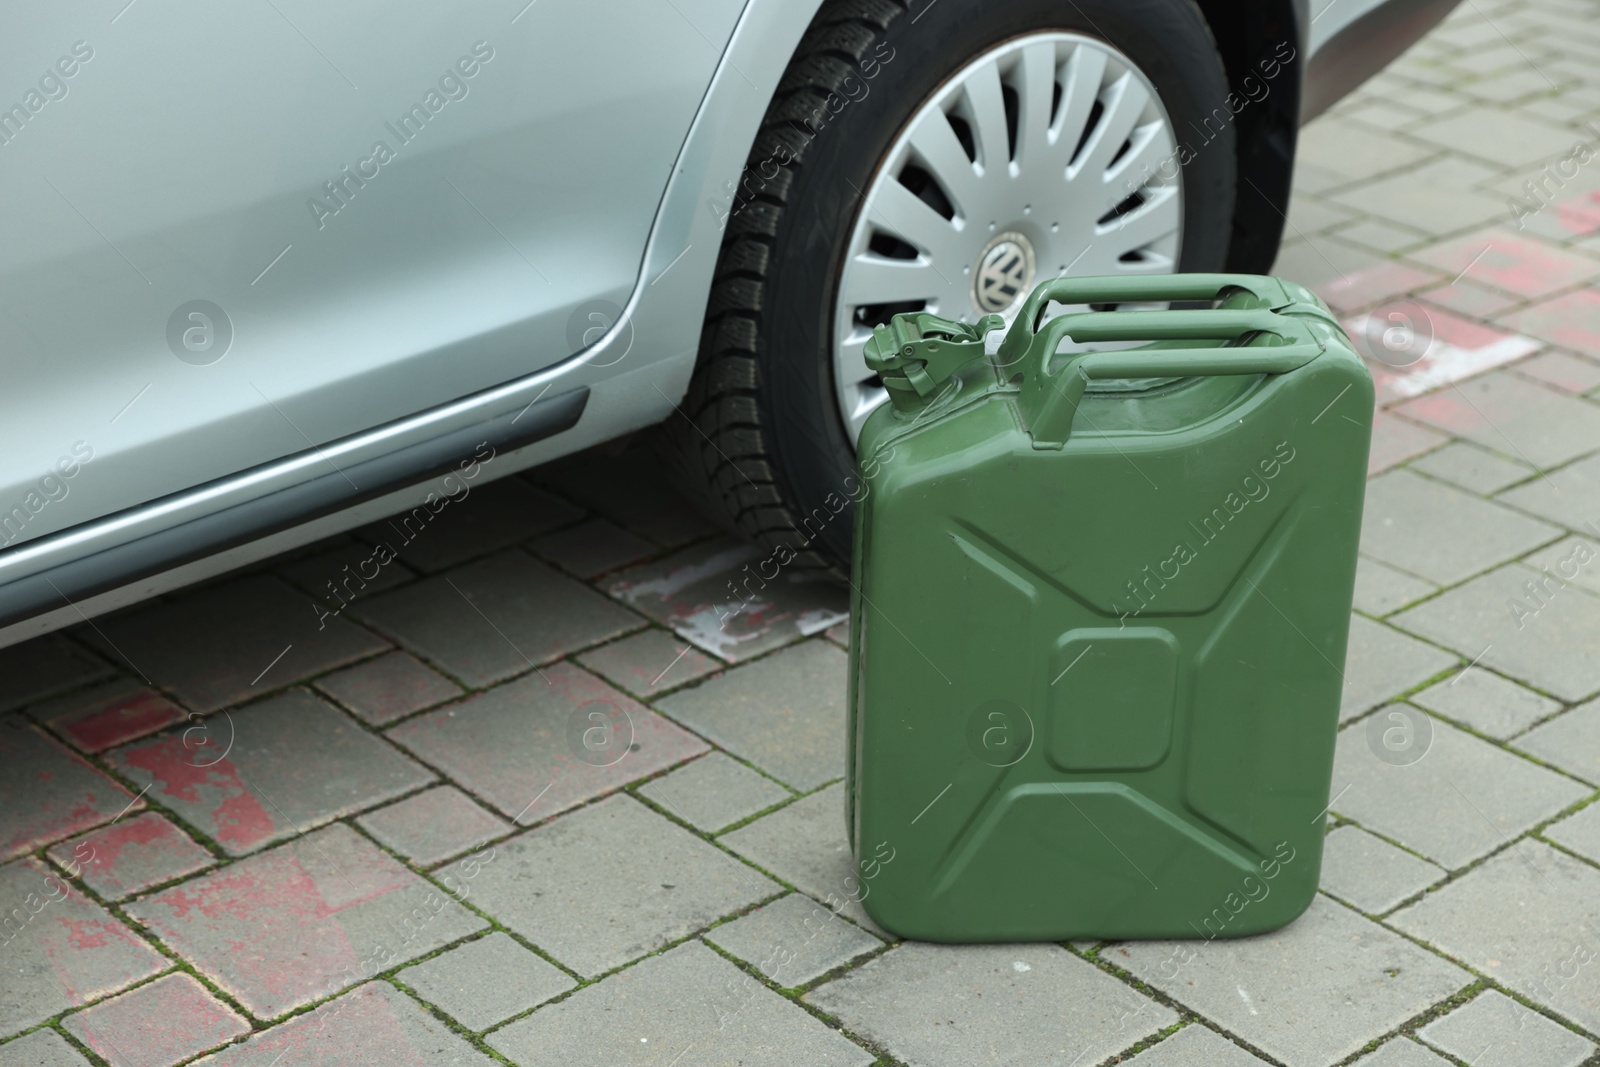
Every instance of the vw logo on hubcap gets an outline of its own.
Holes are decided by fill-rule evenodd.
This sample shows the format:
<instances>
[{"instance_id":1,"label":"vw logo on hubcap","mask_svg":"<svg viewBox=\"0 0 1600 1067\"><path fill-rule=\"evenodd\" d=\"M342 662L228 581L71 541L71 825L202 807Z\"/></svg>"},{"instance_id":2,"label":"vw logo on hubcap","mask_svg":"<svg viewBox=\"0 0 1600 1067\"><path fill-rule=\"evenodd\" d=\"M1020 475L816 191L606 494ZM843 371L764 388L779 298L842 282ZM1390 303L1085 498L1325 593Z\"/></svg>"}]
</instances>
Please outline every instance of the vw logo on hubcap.
<instances>
[{"instance_id":1,"label":"vw logo on hubcap","mask_svg":"<svg viewBox=\"0 0 1600 1067\"><path fill-rule=\"evenodd\" d=\"M1034 252L1028 239L1020 233L1008 232L995 237L980 256L974 278L972 300L981 313L1004 313L1023 300L1032 287L1035 265Z\"/></svg>"}]
</instances>

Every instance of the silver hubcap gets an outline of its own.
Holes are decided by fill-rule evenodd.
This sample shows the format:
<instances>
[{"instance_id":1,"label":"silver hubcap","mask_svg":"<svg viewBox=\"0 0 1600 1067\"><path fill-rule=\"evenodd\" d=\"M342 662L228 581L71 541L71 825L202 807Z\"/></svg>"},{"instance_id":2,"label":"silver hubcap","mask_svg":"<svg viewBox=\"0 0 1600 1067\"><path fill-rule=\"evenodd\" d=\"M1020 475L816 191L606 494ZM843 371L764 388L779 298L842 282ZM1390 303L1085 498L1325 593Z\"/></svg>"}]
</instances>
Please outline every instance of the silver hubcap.
<instances>
[{"instance_id":1,"label":"silver hubcap","mask_svg":"<svg viewBox=\"0 0 1600 1067\"><path fill-rule=\"evenodd\" d=\"M1013 315L1039 279L1069 274L1168 273L1177 267L1182 220L1182 196L1175 133L1151 83L1122 53L1103 42L1071 32L1031 34L996 47L962 69L920 108L891 149L869 188L855 222L840 282L833 363L837 402L853 443L870 412L887 397L862 356L873 327L900 311L923 310L969 322L984 314Z\"/></svg>"}]
</instances>

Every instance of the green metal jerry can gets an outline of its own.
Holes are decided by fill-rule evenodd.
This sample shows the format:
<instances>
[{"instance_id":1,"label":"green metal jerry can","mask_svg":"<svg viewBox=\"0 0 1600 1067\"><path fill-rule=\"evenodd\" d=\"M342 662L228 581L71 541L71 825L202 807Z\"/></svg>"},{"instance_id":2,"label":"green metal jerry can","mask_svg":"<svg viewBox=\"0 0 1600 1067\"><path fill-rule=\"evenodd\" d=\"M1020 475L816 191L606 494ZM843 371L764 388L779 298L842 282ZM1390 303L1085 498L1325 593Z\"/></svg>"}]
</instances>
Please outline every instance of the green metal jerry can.
<instances>
[{"instance_id":1,"label":"green metal jerry can","mask_svg":"<svg viewBox=\"0 0 1600 1067\"><path fill-rule=\"evenodd\" d=\"M996 353L985 355L985 334L1004 325L995 315L974 327L924 314L897 316L866 348L891 397L862 432L852 607L848 816L858 866L848 887L881 926L903 937L942 942L1236 936L1279 928L1307 909L1318 883L1374 404L1371 376L1326 308L1306 289L1269 277L1231 275L1056 279L1033 291ZM1051 300L1067 306L1176 301L1194 310L1085 312L1040 322ZM1057 352L1065 341L1124 344L1116 350Z\"/></svg>"}]
</instances>

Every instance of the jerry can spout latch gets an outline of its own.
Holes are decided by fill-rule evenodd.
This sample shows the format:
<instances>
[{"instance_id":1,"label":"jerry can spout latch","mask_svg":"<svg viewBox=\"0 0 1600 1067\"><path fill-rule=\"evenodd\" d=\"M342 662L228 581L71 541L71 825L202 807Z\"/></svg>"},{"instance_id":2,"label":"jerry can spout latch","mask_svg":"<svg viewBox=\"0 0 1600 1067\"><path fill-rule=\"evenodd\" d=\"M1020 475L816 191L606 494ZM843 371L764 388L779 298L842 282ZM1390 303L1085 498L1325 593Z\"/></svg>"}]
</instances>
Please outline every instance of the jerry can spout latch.
<instances>
[{"instance_id":1,"label":"jerry can spout latch","mask_svg":"<svg viewBox=\"0 0 1600 1067\"><path fill-rule=\"evenodd\" d=\"M936 316L926 312L895 315L890 324L877 326L865 347L864 356L867 365L879 375L895 407L903 411L915 410L961 367L985 356L985 338L991 331L1005 328L1000 315L985 315L975 325Z\"/></svg>"}]
</instances>

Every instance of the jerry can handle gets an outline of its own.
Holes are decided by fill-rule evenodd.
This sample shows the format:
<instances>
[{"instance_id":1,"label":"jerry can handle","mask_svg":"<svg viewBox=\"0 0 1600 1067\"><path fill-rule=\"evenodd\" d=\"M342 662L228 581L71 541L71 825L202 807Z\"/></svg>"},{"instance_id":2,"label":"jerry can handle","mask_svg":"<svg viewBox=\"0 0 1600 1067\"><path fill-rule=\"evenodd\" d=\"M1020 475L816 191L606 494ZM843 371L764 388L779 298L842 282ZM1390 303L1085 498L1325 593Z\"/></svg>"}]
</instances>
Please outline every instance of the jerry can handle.
<instances>
[{"instance_id":1,"label":"jerry can handle","mask_svg":"<svg viewBox=\"0 0 1600 1067\"><path fill-rule=\"evenodd\" d=\"M1065 444L1088 381L1098 379L1202 376L1287 373L1308 364L1324 350L1301 321L1263 309L1133 312L1097 312L1058 316L1033 339L1023 359L1023 382L1017 403L1036 449L1059 449ZM1168 340L1211 339L1236 341L1237 347L1193 348L1150 348L1076 354L1065 358L1059 369L1052 369L1057 347L1067 336L1077 341ZM1269 339L1268 343L1246 347L1238 341Z\"/></svg>"},{"instance_id":2,"label":"jerry can handle","mask_svg":"<svg viewBox=\"0 0 1600 1067\"><path fill-rule=\"evenodd\" d=\"M1191 301L1216 299L1231 290L1249 292L1261 308L1270 309L1287 306L1293 301L1278 279L1267 276L1221 273L1195 273L1172 275L1142 275L1126 277L1085 277L1057 278L1041 284L1030 294L1011 326L998 352L996 362L1003 367L1014 365L1030 347L1043 313L1052 301L1066 305L1102 303Z\"/></svg>"}]
</instances>

